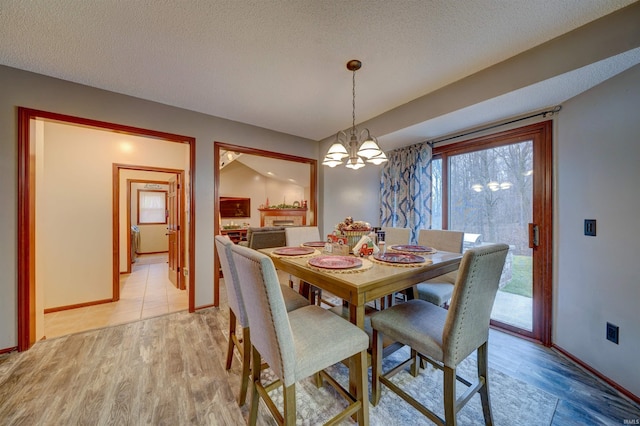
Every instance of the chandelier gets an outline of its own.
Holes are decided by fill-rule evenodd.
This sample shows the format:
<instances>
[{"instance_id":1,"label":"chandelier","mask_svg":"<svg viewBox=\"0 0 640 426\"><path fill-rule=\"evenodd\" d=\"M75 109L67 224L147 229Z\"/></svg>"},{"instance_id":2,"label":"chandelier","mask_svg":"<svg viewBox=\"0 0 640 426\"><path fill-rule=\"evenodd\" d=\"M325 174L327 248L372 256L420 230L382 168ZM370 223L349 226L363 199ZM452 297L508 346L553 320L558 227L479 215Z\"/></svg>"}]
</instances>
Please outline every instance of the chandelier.
<instances>
[{"instance_id":1,"label":"chandelier","mask_svg":"<svg viewBox=\"0 0 640 426\"><path fill-rule=\"evenodd\" d=\"M356 71L360 69L362 65L361 61L353 59L347 62L346 66L353 74L352 79L353 83L352 96L352 126L349 132L349 136L343 131L339 131L336 135L336 139L329 149L323 160L322 164L331 167L343 164L343 161L346 157L346 167L356 170L365 166L365 161L377 165L381 164L387 161L387 157L379 146L376 138L370 134L369 130L365 128L360 132L356 129L355 122L355 79Z\"/></svg>"}]
</instances>

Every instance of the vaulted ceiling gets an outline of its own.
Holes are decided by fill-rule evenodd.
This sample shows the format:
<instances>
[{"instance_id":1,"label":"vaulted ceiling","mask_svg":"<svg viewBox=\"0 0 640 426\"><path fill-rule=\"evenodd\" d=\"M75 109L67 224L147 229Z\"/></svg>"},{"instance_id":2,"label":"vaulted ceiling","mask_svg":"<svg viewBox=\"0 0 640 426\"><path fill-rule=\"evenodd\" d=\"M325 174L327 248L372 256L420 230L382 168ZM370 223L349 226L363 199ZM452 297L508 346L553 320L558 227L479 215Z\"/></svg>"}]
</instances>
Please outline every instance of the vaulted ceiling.
<instances>
[{"instance_id":1,"label":"vaulted ceiling","mask_svg":"<svg viewBox=\"0 0 640 426\"><path fill-rule=\"evenodd\" d=\"M352 75L344 66L349 59L358 58L364 63L356 78L356 122L371 121L406 104L560 36L633 3L633 0L427 0L423 1L401 0L311 0L289 1L263 0L141 0L137 1L105 0L94 2L83 0L3 0L0 4L0 64L287 133L314 140L322 140L351 125ZM402 128L381 129L387 148L443 135L450 131L557 104L640 62L640 49L632 45L629 51L571 70L490 98L476 100L455 111L445 111Z\"/></svg>"}]
</instances>

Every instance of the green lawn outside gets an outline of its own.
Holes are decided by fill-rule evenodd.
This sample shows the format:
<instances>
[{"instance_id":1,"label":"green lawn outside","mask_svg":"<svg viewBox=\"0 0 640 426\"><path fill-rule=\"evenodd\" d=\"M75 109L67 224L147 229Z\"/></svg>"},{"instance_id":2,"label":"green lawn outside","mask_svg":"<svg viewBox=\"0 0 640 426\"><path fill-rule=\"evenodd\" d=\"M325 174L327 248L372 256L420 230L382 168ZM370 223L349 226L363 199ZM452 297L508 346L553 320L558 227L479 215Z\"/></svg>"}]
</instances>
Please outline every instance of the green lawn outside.
<instances>
[{"instance_id":1,"label":"green lawn outside","mask_svg":"<svg viewBox=\"0 0 640 426\"><path fill-rule=\"evenodd\" d=\"M532 273L532 258L529 256L513 256L512 273L512 279L506 286L501 289L501 291L519 295L531 298L532 296L532 285L531 281Z\"/></svg>"}]
</instances>

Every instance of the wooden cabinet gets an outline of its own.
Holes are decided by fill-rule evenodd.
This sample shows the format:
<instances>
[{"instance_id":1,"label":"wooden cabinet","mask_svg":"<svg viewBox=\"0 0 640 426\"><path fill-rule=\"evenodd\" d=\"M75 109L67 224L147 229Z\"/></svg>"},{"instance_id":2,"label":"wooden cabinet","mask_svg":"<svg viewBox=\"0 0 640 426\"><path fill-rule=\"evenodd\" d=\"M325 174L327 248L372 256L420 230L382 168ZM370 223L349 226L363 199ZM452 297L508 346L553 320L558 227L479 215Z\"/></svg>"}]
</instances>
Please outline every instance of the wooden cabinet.
<instances>
[{"instance_id":1,"label":"wooden cabinet","mask_svg":"<svg viewBox=\"0 0 640 426\"><path fill-rule=\"evenodd\" d=\"M260 212L260 226L305 226L306 224L307 208L269 209L264 208L259 210Z\"/></svg>"},{"instance_id":2,"label":"wooden cabinet","mask_svg":"<svg viewBox=\"0 0 640 426\"><path fill-rule=\"evenodd\" d=\"M246 239L247 229L221 229L220 232L221 235L227 235L231 240L233 242L237 244L238 242Z\"/></svg>"}]
</instances>

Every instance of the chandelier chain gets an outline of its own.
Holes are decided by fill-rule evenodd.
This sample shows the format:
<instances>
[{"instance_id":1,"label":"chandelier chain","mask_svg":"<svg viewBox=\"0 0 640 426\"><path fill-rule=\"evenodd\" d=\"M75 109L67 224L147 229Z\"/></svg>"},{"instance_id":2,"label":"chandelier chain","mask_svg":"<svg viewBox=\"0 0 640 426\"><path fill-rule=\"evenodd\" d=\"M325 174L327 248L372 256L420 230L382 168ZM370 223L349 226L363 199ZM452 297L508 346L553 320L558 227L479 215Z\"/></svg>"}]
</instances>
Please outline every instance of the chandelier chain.
<instances>
[{"instance_id":1,"label":"chandelier chain","mask_svg":"<svg viewBox=\"0 0 640 426\"><path fill-rule=\"evenodd\" d=\"M355 80L356 70L353 71L352 82L352 129L351 133L356 135L355 120L355 98L356 94L355 89Z\"/></svg>"}]
</instances>

